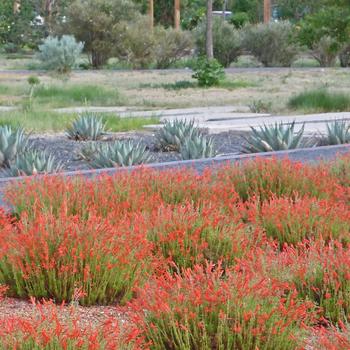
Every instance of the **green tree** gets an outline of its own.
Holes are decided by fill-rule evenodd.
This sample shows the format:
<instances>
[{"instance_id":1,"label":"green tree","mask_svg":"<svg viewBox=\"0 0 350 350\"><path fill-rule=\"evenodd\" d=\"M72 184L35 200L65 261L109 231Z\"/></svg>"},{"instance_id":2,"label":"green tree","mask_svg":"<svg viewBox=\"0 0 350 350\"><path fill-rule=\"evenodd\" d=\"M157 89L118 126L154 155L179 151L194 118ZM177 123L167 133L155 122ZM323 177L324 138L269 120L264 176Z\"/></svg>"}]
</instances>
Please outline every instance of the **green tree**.
<instances>
[{"instance_id":1,"label":"green tree","mask_svg":"<svg viewBox=\"0 0 350 350\"><path fill-rule=\"evenodd\" d=\"M337 55L348 42L349 44L350 30L350 7L334 6L329 7L325 7L313 14L306 16L300 23L298 33L298 38L301 44L306 46L311 50L313 55L319 62L323 66L331 65L334 61Z\"/></svg>"},{"instance_id":2,"label":"green tree","mask_svg":"<svg viewBox=\"0 0 350 350\"><path fill-rule=\"evenodd\" d=\"M72 4L67 8L67 19L62 28L63 33L74 35L77 40L85 43L84 47L90 58L93 67L98 68L107 62L108 58L112 57L114 48L119 46L120 40L120 24L125 21L130 21L141 14L136 4L128 0L74 0Z\"/></svg>"},{"instance_id":3,"label":"green tree","mask_svg":"<svg viewBox=\"0 0 350 350\"><path fill-rule=\"evenodd\" d=\"M44 32L44 28L36 19L39 14L36 10L36 0L22 0L21 2L20 11L14 12L13 8L13 0L2 0L0 4L0 43L5 44L9 47L11 47L16 50L25 45L32 48L36 47Z\"/></svg>"}]
</instances>

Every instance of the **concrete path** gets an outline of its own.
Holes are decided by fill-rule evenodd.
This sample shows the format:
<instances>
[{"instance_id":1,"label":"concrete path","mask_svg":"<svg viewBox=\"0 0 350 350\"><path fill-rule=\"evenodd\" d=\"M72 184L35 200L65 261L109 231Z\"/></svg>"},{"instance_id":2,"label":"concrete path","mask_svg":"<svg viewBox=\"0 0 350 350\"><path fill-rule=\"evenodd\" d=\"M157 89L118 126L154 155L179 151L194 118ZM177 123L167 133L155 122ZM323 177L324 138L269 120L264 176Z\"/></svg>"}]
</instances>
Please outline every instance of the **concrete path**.
<instances>
[{"instance_id":1,"label":"concrete path","mask_svg":"<svg viewBox=\"0 0 350 350\"><path fill-rule=\"evenodd\" d=\"M209 133L218 133L226 131L249 131L251 127L258 127L264 124L269 124L280 123L289 124L294 121L296 122L296 131L305 124L305 134L310 135L319 133L323 134L327 131L326 126L328 122L339 119L350 121L350 112L309 114L305 115L281 116L275 116L267 114L250 113L248 106L218 106L180 109L142 110L137 107L125 107L121 106L111 107L95 107L76 107L55 109L56 112L65 113L81 113L85 111L99 113L97 112L114 113L121 118L132 117L159 117L161 122L168 120L180 119L185 120L195 120L199 127L208 129ZM150 130L160 128L161 125L149 125L145 127ZM0 111L12 110L13 107L0 106Z\"/></svg>"}]
</instances>

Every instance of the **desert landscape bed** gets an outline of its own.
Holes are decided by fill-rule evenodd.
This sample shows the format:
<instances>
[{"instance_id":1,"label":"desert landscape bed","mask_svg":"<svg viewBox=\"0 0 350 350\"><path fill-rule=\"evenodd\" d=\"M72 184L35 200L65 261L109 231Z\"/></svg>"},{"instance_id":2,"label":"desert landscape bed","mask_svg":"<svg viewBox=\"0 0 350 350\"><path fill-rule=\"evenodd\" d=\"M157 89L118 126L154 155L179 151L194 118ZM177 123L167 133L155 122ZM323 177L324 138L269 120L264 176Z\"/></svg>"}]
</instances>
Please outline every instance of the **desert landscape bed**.
<instances>
[{"instance_id":1,"label":"desert landscape bed","mask_svg":"<svg viewBox=\"0 0 350 350\"><path fill-rule=\"evenodd\" d=\"M21 344L21 348L164 349L333 349L348 348L350 339L347 321L349 315L350 285L347 267L350 258L349 239L350 216L349 205L349 156L343 156L330 163L304 165L286 160L256 160L239 165L208 169L201 175L190 170L156 171L145 169L113 176L102 176L98 182L81 178L48 177L38 181L32 178L7 190L6 197L14 211L1 214L1 231L0 281L2 288L0 340L5 349ZM109 306L88 308L95 305Z\"/></svg>"}]
</instances>

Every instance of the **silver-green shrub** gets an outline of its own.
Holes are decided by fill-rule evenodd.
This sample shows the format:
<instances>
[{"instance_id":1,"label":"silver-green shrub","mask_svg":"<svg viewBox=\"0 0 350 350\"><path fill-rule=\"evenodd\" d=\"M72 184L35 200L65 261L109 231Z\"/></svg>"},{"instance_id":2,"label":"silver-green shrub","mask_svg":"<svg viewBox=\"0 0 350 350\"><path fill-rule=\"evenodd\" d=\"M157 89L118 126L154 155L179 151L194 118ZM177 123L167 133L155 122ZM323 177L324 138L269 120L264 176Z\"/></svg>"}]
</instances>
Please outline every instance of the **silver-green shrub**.
<instances>
[{"instance_id":1,"label":"silver-green shrub","mask_svg":"<svg viewBox=\"0 0 350 350\"><path fill-rule=\"evenodd\" d=\"M75 40L74 36L68 35L63 35L61 38L49 36L43 42L43 44L39 45L39 51L37 57L41 62L42 66L46 69L56 71L60 73L66 73L70 72L72 68L76 65L78 59L84 47L84 44Z\"/></svg>"},{"instance_id":2,"label":"silver-green shrub","mask_svg":"<svg viewBox=\"0 0 350 350\"><path fill-rule=\"evenodd\" d=\"M293 62L298 52L298 48L296 44L294 44L292 39L293 33L293 25L286 21L280 22L272 22L268 24L247 25L242 30L242 46L259 60L265 67L282 66L290 67Z\"/></svg>"}]
</instances>

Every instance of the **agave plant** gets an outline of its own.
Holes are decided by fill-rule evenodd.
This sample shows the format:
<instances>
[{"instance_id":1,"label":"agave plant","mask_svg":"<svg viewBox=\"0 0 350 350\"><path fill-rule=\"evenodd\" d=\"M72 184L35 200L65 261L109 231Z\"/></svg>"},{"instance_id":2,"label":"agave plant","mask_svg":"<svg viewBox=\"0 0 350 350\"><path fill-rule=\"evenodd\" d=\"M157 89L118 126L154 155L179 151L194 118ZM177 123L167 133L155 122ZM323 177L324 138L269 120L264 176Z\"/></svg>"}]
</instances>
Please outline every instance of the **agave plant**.
<instances>
[{"instance_id":1,"label":"agave plant","mask_svg":"<svg viewBox=\"0 0 350 350\"><path fill-rule=\"evenodd\" d=\"M9 167L11 161L15 158L17 154L19 154L25 150L28 144L28 138L25 134L24 130L20 128L14 129L10 126L5 125L0 127L0 166Z\"/></svg>"},{"instance_id":2,"label":"agave plant","mask_svg":"<svg viewBox=\"0 0 350 350\"><path fill-rule=\"evenodd\" d=\"M101 118L93 114L83 114L73 121L72 125L66 130L66 134L68 138L75 140L82 141L89 140L93 140L93 141L101 139L105 132L105 124Z\"/></svg>"},{"instance_id":3,"label":"agave plant","mask_svg":"<svg viewBox=\"0 0 350 350\"><path fill-rule=\"evenodd\" d=\"M243 153L251 153L266 152L284 150L294 149L300 147L302 140L305 125L296 133L294 132L295 126L295 122L285 125L282 123L276 123L273 125L264 125L257 129L251 126L252 136L245 138L247 145L243 147Z\"/></svg>"},{"instance_id":4,"label":"agave plant","mask_svg":"<svg viewBox=\"0 0 350 350\"><path fill-rule=\"evenodd\" d=\"M116 141L109 143L92 144L82 150L81 155L84 159L88 160L92 168L108 168L122 166L129 166L142 164L148 162L150 159L150 155L148 151L146 151L146 146L127 140L129 141Z\"/></svg>"},{"instance_id":5,"label":"agave plant","mask_svg":"<svg viewBox=\"0 0 350 350\"><path fill-rule=\"evenodd\" d=\"M14 161L10 166L5 172L9 176L21 176L41 174L55 173L61 171L64 165L59 161L52 155L45 152L32 149L29 149L24 152L17 155Z\"/></svg>"},{"instance_id":6,"label":"agave plant","mask_svg":"<svg viewBox=\"0 0 350 350\"><path fill-rule=\"evenodd\" d=\"M181 147L181 155L183 160L195 159L208 158L216 156L216 151L214 146L213 139L205 136L205 135L200 134L197 136L192 138L188 138Z\"/></svg>"},{"instance_id":7,"label":"agave plant","mask_svg":"<svg viewBox=\"0 0 350 350\"><path fill-rule=\"evenodd\" d=\"M327 124L327 134L326 138L322 141L323 144L332 145L334 145L350 143L350 123L343 120L336 120L332 122Z\"/></svg>"},{"instance_id":8,"label":"agave plant","mask_svg":"<svg viewBox=\"0 0 350 350\"><path fill-rule=\"evenodd\" d=\"M166 151L179 151L181 147L185 140L193 138L197 136L200 132L198 128L194 126L194 121L189 121L176 120L172 121L166 121L164 126L156 132L156 137L159 143L161 148Z\"/></svg>"}]
</instances>

